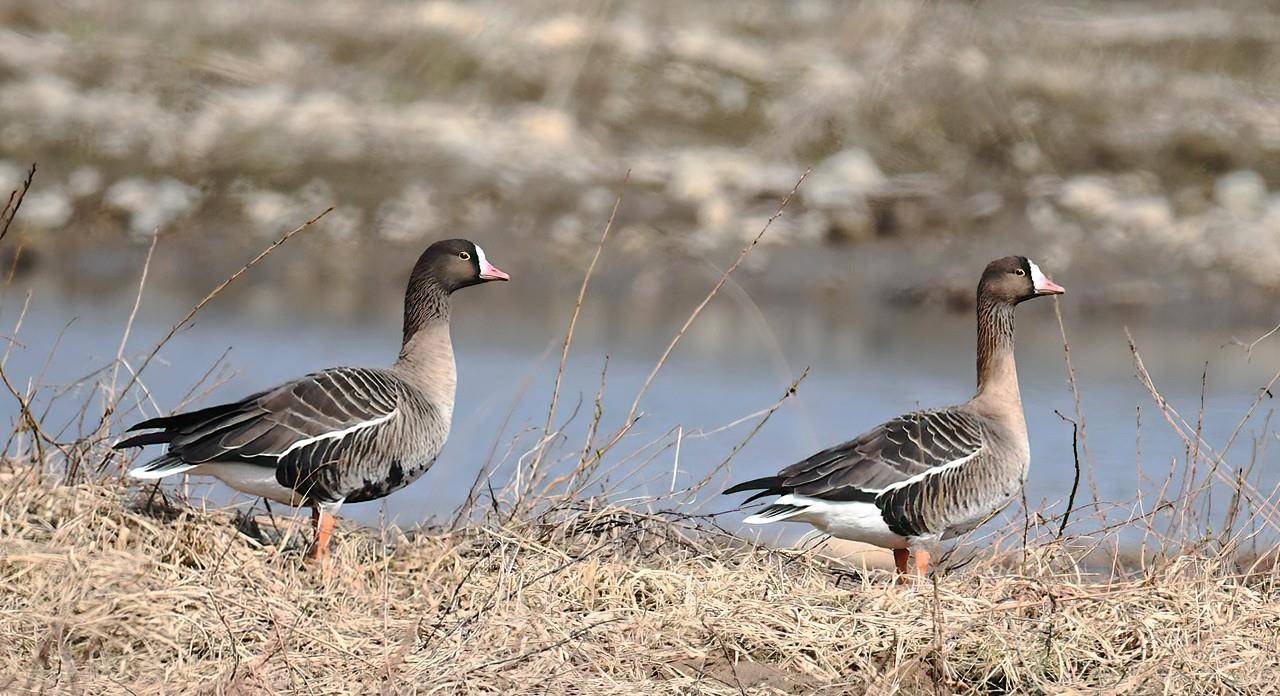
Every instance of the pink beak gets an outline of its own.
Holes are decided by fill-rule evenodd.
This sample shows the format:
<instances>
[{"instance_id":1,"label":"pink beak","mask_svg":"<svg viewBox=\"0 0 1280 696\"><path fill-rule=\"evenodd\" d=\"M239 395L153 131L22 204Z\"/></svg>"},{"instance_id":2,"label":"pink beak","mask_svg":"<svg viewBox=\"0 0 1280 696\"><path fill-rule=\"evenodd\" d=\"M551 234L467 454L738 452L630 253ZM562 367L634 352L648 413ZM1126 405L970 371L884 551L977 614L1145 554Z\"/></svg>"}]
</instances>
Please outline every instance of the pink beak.
<instances>
[{"instance_id":1,"label":"pink beak","mask_svg":"<svg viewBox=\"0 0 1280 696\"><path fill-rule=\"evenodd\" d=\"M1066 292L1065 288L1055 283L1046 277L1035 285L1035 292L1039 295L1054 295L1063 294Z\"/></svg>"},{"instance_id":2,"label":"pink beak","mask_svg":"<svg viewBox=\"0 0 1280 696\"><path fill-rule=\"evenodd\" d=\"M482 260L480 269L479 278L490 281L497 280L506 281L510 281L510 276L506 273L491 264L486 260Z\"/></svg>"}]
</instances>

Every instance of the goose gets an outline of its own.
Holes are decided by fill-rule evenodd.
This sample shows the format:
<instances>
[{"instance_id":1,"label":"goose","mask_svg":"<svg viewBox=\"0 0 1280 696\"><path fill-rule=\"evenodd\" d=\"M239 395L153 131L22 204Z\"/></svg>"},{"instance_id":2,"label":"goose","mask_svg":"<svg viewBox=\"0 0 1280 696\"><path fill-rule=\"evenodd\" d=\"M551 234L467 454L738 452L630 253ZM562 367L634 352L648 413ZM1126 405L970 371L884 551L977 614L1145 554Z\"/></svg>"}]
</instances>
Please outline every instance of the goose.
<instances>
[{"instance_id":1,"label":"goose","mask_svg":"<svg viewBox=\"0 0 1280 696\"><path fill-rule=\"evenodd\" d=\"M784 521L805 522L836 538L858 541L893 550L898 581L905 582L909 553L914 552L917 573L923 578L939 542L970 530L1009 504L1019 491L1030 466L1030 449L1015 367L1014 344L1014 309L1023 300L1066 292L1026 257L1011 256L992 261L984 270L977 288L977 391L969 401L955 406L907 413L879 425L856 438L817 453L772 475L744 482L726 489L725 494L756 491L745 503L774 494L781 497L744 521L753 525Z\"/></svg>"},{"instance_id":2,"label":"goose","mask_svg":"<svg viewBox=\"0 0 1280 696\"><path fill-rule=\"evenodd\" d=\"M334 517L343 504L376 500L412 483L433 465L448 436L455 398L456 372L449 323L451 294L459 289L492 281L507 281L510 277L490 263L481 247L467 240L453 239L432 243L417 259L405 292L402 344L397 360L388 368L337 367L316 372L230 403L142 421L127 431L148 431L115 443L115 450L165 443L166 453L127 472L134 479L153 480L181 473L214 477L233 489L294 507L310 506L315 537L307 559L327 562Z\"/></svg>"}]
</instances>

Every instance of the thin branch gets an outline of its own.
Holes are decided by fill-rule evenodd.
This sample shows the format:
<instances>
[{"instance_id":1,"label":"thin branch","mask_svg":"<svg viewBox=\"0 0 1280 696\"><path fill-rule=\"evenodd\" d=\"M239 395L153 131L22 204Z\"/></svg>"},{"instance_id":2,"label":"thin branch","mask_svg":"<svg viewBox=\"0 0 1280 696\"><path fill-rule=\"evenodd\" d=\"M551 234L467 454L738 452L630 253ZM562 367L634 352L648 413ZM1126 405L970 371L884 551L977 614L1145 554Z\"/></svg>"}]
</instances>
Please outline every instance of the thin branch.
<instances>
[{"instance_id":1,"label":"thin branch","mask_svg":"<svg viewBox=\"0 0 1280 696\"><path fill-rule=\"evenodd\" d=\"M737 258L730 267L726 269L714 286L692 312L670 342L655 365L650 371L637 394L630 408L623 429L629 428L635 421L635 416L642 398L647 392L653 380L692 324L721 288L761 240L776 220L781 217L800 187L812 171L811 167L807 168L781 202L775 213L769 217L759 233L740 252Z\"/></svg>"},{"instance_id":2,"label":"thin branch","mask_svg":"<svg viewBox=\"0 0 1280 696\"><path fill-rule=\"evenodd\" d=\"M115 397L113 402L105 408L100 421L99 427L109 419L123 398L137 382L140 375L163 347L184 327L193 319L195 315L232 283L295 235L310 227L334 209L329 207L318 215L286 233L239 269L211 291L186 314L180 321L173 325L163 338L157 343L134 372L132 377Z\"/></svg>"},{"instance_id":3,"label":"thin branch","mask_svg":"<svg viewBox=\"0 0 1280 696\"><path fill-rule=\"evenodd\" d=\"M565 336L546 421L543 431L543 438L534 459L530 465L528 479L530 488L537 484L537 472L543 460L550 437L565 369L576 326L590 281L615 221L631 171L627 170L616 197L615 202L588 268L583 278Z\"/></svg>"},{"instance_id":4,"label":"thin branch","mask_svg":"<svg viewBox=\"0 0 1280 696\"><path fill-rule=\"evenodd\" d=\"M1279 370L1261 390L1232 433L1222 451L1217 452L1197 434L1196 438L1201 454L1211 465L1212 473L1225 483L1234 487L1239 482L1242 494L1251 502L1256 505L1273 527L1280 530L1280 509L1248 481L1238 482L1234 472L1224 472L1221 466L1228 450L1243 426L1251 417L1258 405L1280 378ZM1192 427L1169 403L1156 387L1152 378L1147 370L1131 334L1126 330L1126 334L1139 381L1146 389L1175 433L1181 438L1188 449L1192 449Z\"/></svg>"},{"instance_id":5,"label":"thin branch","mask_svg":"<svg viewBox=\"0 0 1280 696\"><path fill-rule=\"evenodd\" d=\"M750 253L758 244L776 220L781 217L802 184L812 172L812 168L807 168L790 191L783 198L774 214L769 217L758 234L743 248L731 266L723 272L719 279L700 303L696 306L677 333L673 337L660 357L645 379L635 397L624 422L614 433L606 444L594 451L593 460L598 460L624 437L634 425L640 416L637 415L640 403L653 381L691 325Z\"/></svg>"},{"instance_id":6,"label":"thin branch","mask_svg":"<svg viewBox=\"0 0 1280 696\"><path fill-rule=\"evenodd\" d=\"M1054 312L1060 331L1063 348L1063 354L1074 402L1075 419L1073 423L1078 430L1079 441L1087 466L1087 474L1093 499L1097 502L1098 496L1097 484L1094 477L1092 459L1087 442L1086 423L1082 408L1082 397L1072 359L1061 311L1061 305L1057 297L1053 297Z\"/></svg>"},{"instance_id":7,"label":"thin branch","mask_svg":"<svg viewBox=\"0 0 1280 696\"><path fill-rule=\"evenodd\" d=\"M2 221L0 225L0 241L6 236L12 223L15 218L24 199L32 184L37 167L34 161L20 189L11 193L0 217Z\"/></svg>"},{"instance_id":8,"label":"thin branch","mask_svg":"<svg viewBox=\"0 0 1280 696\"><path fill-rule=\"evenodd\" d=\"M784 402L796 394L800 385L809 373L810 368L806 367L798 378L794 380L783 394L764 414L744 437L717 466L713 467L704 477L695 484L686 489L687 493L684 499L686 503L704 486L708 483L721 471L726 468L737 455L763 427L775 412L780 409Z\"/></svg>"},{"instance_id":9,"label":"thin branch","mask_svg":"<svg viewBox=\"0 0 1280 696\"><path fill-rule=\"evenodd\" d=\"M109 386L108 398L114 401L114 394L120 364L139 309L154 252L158 241L159 228L154 230L140 274L137 291L119 344Z\"/></svg>"},{"instance_id":10,"label":"thin branch","mask_svg":"<svg viewBox=\"0 0 1280 696\"><path fill-rule=\"evenodd\" d=\"M1280 331L1280 323L1270 330L1263 334L1253 341L1247 344L1237 339L1233 339L1225 345L1236 345L1242 347L1246 354L1246 362L1251 362L1252 354L1255 348L1263 341Z\"/></svg>"},{"instance_id":11,"label":"thin branch","mask_svg":"<svg viewBox=\"0 0 1280 696\"><path fill-rule=\"evenodd\" d=\"M1072 444L1073 446L1074 476L1066 507L1061 520L1057 536L1058 540L1062 538L1074 505L1080 482L1081 470L1079 454L1079 439L1081 427L1078 422L1066 417L1055 409L1054 413L1065 422L1071 423L1073 430Z\"/></svg>"}]
</instances>

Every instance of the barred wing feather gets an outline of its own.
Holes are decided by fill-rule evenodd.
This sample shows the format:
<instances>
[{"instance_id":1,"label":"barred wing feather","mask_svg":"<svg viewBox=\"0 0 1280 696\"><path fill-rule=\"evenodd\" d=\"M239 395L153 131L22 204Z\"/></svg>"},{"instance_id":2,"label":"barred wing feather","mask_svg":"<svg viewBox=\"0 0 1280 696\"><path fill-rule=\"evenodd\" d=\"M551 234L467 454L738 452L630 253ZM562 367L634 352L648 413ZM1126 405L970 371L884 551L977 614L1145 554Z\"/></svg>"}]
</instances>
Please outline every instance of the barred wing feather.
<instances>
[{"instance_id":1,"label":"barred wing feather","mask_svg":"<svg viewBox=\"0 0 1280 696\"><path fill-rule=\"evenodd\" d=\"M306 481L317 471L348 458L352 450L368 446L378 426L395 418L404 389L399 378L385 370L360 368L335 368L311 374L237 402L183 414L153 419L134 426L131 430L163 429L163 433L146 433L117 444L117 448L167 441L169 448L164 458L191 466L210 463L244 463L276 468L280 483L306 494Z\"/></svg>"},{"instance_id":2,"label":"barred wing feather","mask_svg":"<svg viewBox=\"0 0 1280 696\"><path fill-rule=\"evenodd\" d=\"M857 497L856 492L877 494L902 485L949 464L976 456L984 446L982 428L972 416L954 409L912 412L887 422L855 439L820 452L779 472L780 486L788 491L822 499L844 499Z\"/></svg>"}]
</instances>

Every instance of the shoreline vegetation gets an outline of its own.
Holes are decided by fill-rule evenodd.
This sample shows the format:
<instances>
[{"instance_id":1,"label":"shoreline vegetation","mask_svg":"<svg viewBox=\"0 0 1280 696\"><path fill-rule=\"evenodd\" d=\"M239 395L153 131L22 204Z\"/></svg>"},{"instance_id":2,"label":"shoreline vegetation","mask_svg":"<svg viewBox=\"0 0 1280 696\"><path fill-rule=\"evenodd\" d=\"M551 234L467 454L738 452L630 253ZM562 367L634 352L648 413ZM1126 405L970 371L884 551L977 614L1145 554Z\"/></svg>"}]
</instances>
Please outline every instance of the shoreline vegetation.
<instances>
[{"instance_id":1,"label":"shoreline vegetation","mask_svg":"<svg viewBox=\"0 0 1280 696\"><path fill-rule=\"evenodd\" d=\"M803 175L675 333L637 393L621 402L628 415L617 430L600 430L601 414L620 407L617 395L604 399L605 371L593 403L563 413L557 379L543 428L517 437L477 472L472 496L449 522L410 530L339 526L329 576L304 565L305 514L207 510L184 497L183 488L129 487L119 474L129 461L108 449L118 423L148 408L145 363L129 359L127 324L116 359L71 388L43 385L39 375L0 374L17 413L0 471L0 688L8 692L158 693L184 689L221 693L332 692L531 693L1065 693L1099 689L1109 692L1254 693L1272 690L1280 660L1280 570L1273 547L1280 524L1274 495L1258 490L1256 465L1272 432L1262 405L1280 374L1261 390L1227 442L1210 444L1199 436L1204 413L1185 417L1164 400L1131 340L1136 375L1151 396L1146 427L1166 427L1186 444L1185 461L1169 468L1155 498L1105 502L1095 490L1082 413L1064 415L1077 432L1075 485L1064 499L1039 510L1015 504L1002 519L954 545L928 580L895 587L888 573L808 547L770 548L736 537L716 515L689 505L732 465L734 456L803 383L803 372L777 401L740 419L752 426L698 482L666 494L619 502L609 494L672 442L668 435L646 444L632 434L646 391L688 329L806 184ZM566 327L559 371L570 360L580 308L591 300L592 261ZM315 219L294 229L221 284L173 328L172 336L227 286ZM44 422L47 405L61 398L83 398L81 417L69 424ZM607 252L627 187L616 194L593 258ZM589 421L585 442L569 441L564 426L578 417ZM1267 430L1248 453L1245 426ZM6 350L20 350L21 317ZM1081 400L1067 350L1068 383Z\"/></svg>"},{"instance_id":2,"label":"shoreline vegetation","mask_svg":"<svg viewBox=\"0 0 1280 696\"><path fill-rule=\"evenodd\" d=\"M738 247L808 166L811 180L753 262L760 267L780 248L879 250L881 241L917 253L978 263L990 254L973 249L994 235L1009 236L1059 273L1094 278L1098 305L1115 307L1247 302L1269 320L1269 300L1280 287L1280 200L1280 11L1273 2L1025 3L798 2L593 4L557 1L382 3L359 11L339 2L282 2L176 9L161 0L76 5L19 0L0 10L0 191L16 187L31 159L41 161L45 176L16 232L42 272L74 274L51 260L145 245L156 228L191 254L227 261L332 204L323 246L375 268L377 262L354 251L371 245L417 246L440 229L471 239L499 235L507 249L574 250L590 246L626 169L634 205L617 220L617 243L638 252L689 257ZM926 283L904 297L952 291Z\"/></svg>"}]
</instances>

